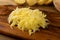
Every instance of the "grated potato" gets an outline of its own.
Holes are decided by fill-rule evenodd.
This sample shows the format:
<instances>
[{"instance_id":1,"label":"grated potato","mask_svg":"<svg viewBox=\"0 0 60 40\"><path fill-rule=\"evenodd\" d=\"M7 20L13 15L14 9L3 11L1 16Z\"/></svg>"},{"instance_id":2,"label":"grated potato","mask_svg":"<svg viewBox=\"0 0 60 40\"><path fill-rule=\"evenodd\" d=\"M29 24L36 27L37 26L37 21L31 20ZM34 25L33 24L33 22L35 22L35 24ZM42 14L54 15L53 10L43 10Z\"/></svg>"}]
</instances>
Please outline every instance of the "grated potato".
<instances>
[{"instance_id":1,"label":"grated potato","mask_svg":"<svg viewBox=\"0 0 60 40\"><path fill-rule=\"evenodd\" d=\"M37 0L37 4L40 5L46 4L45 5L52 3L51 2L53 1L51 0Z\"/></svg>"},{"instance_id":2,"label":"grated potato","mask_svg":"<svg viewBox=\"0 0 60 40\"><path fill-rule=\"evenodd\" d=\"M43 5L44 4L46 0L37 0L37 4L39 5Z\"/></svg>"},{"instance_id":3,"label":"grated potato","mask_svg":"<svg viewBox=\"0 0 60 40\"><path fill-rule=\"evenodd\" d=\"M17 3L19 4L23 4L27 1L23 0L13 0Z\"/></svg>"},{"instance_id":4,"label":"grated potato","mask_svg":"<svg viewBox=\"0 0 60 40\"><path fill-rule=\"evenodd\" d=\"M51 3L53 1L51 0L14 0L16 3L21 4L27 3L29 6L32 6L36 4L41 5L46 5Z\"/></svg>"},{"instance_id":5,"label":"grated potato","mask_svg":"<svg viewBox=\"0 0 60 40\"><path fill-rule=\"evenodd\" d=\"M47 1L43 4L48 4L52 2L54 0L45 0Z\"/></svg>"},{"instance_id":6,"label":"grated potato","mask_svg":"<svg viewBox=\"0 0 60 40\"><path fill-rule=\"evenodd\" d=\"M12 11L8 18L8 22L12 25L10 25L12 29L16 24L17 26L16 27L21 30L23 31L27 30L30 36L32 33L34 33L39 30L40 27L45 28L46 27L48 23L46 22L47 20L46 21L46 16L42 11L38 11L40 10L38 9L33 10L29 8L16 8L16 10Z\"/></svg>"},{"instance_id":7,"label":"grated potato","mask_svg":"<svg viewBox=\"0 0 60 40\"><path fill-rule=\"evenodd\" d=\"M37 2L37 0L26 0L28 5L31 6L36 4Z\"/></svg>"}]
</instances>

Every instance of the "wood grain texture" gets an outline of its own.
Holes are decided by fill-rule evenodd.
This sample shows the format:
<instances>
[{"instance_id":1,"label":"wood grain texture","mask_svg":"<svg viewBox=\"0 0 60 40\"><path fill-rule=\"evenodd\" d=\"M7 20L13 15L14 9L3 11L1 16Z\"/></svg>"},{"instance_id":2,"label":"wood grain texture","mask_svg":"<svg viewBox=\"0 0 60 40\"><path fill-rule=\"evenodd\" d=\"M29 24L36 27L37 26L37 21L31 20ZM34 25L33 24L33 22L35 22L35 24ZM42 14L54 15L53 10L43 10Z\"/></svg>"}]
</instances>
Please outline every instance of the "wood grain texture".
<instances>
[{"instance_id":1,"label":"wood grain texture","mask_svg":"<svg viewBox=\"0 0 60 40\"><path fill-rule=\"evenodd\" d=\"M7 20L8 16L12 10L13 10L17 7L15 6L6 6L8 9L9 14L7 15L3 14L2 16L0 13L0 33L7 35L16 37L21 38L23 38L33 40L60 40L60 12L57 11L54 7L50 7L40 6L36 7L36 6L30 8L34 9L37 8L43 11L44 13L45 11L45 15L46 14L50 24L49 23L48 28L44 29L40 28L40 31L39 31L35 33L31 36L29 36L27 32L23 32L16 28L12 29L10 27ZM20 7L21 9L21 6ZM0 10L0 12L1 12L1 11ZM4 12L4 11L3 10L3 12Z\"/></svg>"}]
</instances>

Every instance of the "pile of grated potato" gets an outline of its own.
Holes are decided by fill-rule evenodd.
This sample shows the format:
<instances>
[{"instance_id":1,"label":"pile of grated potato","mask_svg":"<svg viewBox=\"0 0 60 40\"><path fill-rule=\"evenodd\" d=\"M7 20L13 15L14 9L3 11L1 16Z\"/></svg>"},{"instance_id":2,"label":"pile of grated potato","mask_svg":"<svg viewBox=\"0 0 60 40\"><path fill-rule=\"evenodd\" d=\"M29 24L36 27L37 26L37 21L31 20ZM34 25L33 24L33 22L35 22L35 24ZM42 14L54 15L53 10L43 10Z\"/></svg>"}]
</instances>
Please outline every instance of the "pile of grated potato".
<instances>
[{"instance_id":1,"label":"pile of grated potato","mask_svg":"<svg viewBox=\"0 0 60 40\"><path fill-rule=\"evenodd\" d=\"M38 9L33 10L29 8L16 8L16 10L12 11L8 18L9 25L10 24L12 25L10 25L12 28L15 27L15 24L17 28L23 31L27 30L27 31L29 34L30 36L33 32L34 33L39 30L40 27L45 28L46 27L48 23L46 22L47 20L46 21L46 16L42 11L38 11L40 10Z\"/></svg>"}]
</instances>

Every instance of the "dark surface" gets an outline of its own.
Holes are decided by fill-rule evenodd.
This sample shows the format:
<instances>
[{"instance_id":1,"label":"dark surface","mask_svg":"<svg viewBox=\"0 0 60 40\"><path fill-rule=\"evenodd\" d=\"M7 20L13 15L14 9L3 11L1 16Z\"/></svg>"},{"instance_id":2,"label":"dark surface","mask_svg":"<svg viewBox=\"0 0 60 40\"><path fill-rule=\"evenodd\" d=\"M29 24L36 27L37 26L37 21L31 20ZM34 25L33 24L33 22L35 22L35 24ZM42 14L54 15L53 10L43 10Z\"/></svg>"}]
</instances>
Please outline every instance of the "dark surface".
<instances>
[{"instance_id":1,"label":"dark surface","mask_svg":"<svg viewBox=\"0 0 60 40\"><path fill-rule=\"evenodd\" d=\"M27 39L31 39L31 40L60 40L60 12L57 11L54 7L49 7L49 6L39 6L37 7L37 6L31 7L32 9L38 8L39 9L46 13L48 19L50 24L48 25L48 28L45 29L40 28L40 31L33 34L32 36L29 36L27 32L22 32L22 31L20 31L19 29L16 28L12 29L10 27L7 21L8 16L12 10L14 10L16 6L4 6L4 7L2 7L2 9L5 7L9 9L7 11L8 11L8 13L5 13L6 11L2 10L5 14L2 14L0 13L0 32L1 34L4 34L12 37L16 37L16 38L22 38L27 40ZM20 6L20 8L24 6ZM7 14L7 15L6 15Z\"/></svg>"},{"instance_id":2,"label":"dark surface","mask_svg":"<svg viewBox=\"0 0 60 40\"><path fill-rule=\"evenodd\" d=\"M16 40L16 39L6 36L0 34L0 40Z\"/></svg>"}]
</instances>

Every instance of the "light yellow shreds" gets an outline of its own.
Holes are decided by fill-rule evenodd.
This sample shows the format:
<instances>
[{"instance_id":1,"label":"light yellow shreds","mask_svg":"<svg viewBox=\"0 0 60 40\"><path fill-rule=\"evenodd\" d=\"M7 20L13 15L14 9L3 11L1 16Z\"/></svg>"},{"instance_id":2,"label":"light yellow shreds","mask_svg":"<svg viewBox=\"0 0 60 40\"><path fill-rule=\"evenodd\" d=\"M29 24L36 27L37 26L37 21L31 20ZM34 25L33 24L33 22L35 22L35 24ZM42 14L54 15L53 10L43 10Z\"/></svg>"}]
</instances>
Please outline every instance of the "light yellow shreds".
<instances>
[{"instance_id":1,"label":"light yellow shreds","mask_svg":"<svg viewBox=\"0 0 60 40\"><path fill-rule=\"evenodd\" d=\"M17 28L21 30L24 31L24 30L27 30L30 36L32 33L34 33L39 30L40 27L45 28L47 26L47 22L46 22L47 20L46 20L46 15L42 11L39 11L39 9L35 9L35 10L33 10L29 8L16 8L17 9L11 12L11 14L9 15L8 20L9 23L11 23L12 29L15 25L17 25ZM11 22L12 22L12 23Z\"/></svg>"}]
</instances>

